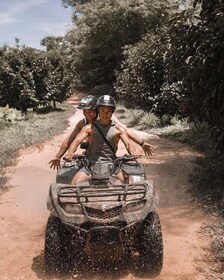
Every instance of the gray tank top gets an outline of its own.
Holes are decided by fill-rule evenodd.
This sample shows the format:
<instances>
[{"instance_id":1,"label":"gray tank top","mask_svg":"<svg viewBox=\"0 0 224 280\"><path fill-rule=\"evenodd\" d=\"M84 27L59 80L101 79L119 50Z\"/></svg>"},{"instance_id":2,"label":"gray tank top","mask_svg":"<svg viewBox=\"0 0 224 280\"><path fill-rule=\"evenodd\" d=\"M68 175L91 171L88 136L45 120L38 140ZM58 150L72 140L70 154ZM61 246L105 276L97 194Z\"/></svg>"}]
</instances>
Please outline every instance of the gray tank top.
<instances>
[{"instance_id":1,"label":"gray tank top","mask_svg":"<svg viewBox=\"0 0 224 280\"><path fill-rule=\"evenodd\" d=\"M86 152L86 155L89 160L94 163L99 161L104 162L110 162L114 161L115 157L114 153L113 152L108 145L107 145L97 129L93 124L92 126L92 135L91 139L89 143L89 146ZM110 143L113 147L116 152L117 150L117 146L116 148L114 139L115 131L115 123L111 122L110 124L106 125L100 124L99 120L95 121L100 128L104 135L106 136Z\"/></svg>"}]
</instances>

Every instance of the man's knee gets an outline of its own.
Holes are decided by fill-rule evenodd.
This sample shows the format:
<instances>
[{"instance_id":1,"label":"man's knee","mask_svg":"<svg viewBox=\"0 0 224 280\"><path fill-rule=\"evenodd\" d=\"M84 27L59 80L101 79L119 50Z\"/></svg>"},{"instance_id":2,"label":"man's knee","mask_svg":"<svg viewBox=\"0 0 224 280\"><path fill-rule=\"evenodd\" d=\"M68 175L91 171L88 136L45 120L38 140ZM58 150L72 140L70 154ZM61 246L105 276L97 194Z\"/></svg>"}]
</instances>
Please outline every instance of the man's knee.
<instances>
[{"instance_id":1,"label":"man's knee","mask_svg":"<svg viewBox=\"0 0 224 280\"><path fill-rule=\"evenodd\" d=\"M122 182L123 184L124 182L124 177L122 172L119 172L116 176L116 178Z\"/></svg>"},{"instance_id":2,"label":"man's knee","mask_svg":"<svg viewBox=\"0 0 224 280\"><path fill-rule=\"evenodd\" d=\"M88 175L82 172L77 172L73 178L72 180L72 184L76 185L76 184L87 181L88 179Z\"/></svg>"}]
</instances>

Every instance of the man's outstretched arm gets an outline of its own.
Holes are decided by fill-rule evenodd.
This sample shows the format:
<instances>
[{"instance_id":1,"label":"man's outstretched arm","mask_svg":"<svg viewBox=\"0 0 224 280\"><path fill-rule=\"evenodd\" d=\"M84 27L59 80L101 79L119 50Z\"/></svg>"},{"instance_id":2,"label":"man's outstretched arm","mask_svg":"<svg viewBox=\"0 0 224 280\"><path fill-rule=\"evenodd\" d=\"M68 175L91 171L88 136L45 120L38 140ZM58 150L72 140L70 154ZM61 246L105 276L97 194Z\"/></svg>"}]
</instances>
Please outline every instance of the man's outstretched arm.
<instances>
[{"instance_id":1,"label":"man's outstretched arm","mask_svg":"<svg viewBox=\"0 0 224 280\"><path fill-rule=\"evenodd\" d=\"M119 126L116 127L119 129L120 133L120 138L124 144L126 148L126 149L131 156L135 157L137 156L136 154L136 150L134 146L130 140L126 131L123 127Z\"/></svg>"},{"instance_id":2,"label":"man's outstretched arm","mask_svg":"<svg viewBox=\"0 0 224 280\"><path fill-rule=\"evenodd\" d=\"M128 135L129 139L133 140L136 143L141 146L143 150L146 155L152 155L154 151L154 147L150 144L145 141L136 134L133 129L129 128L127 128L124 124L119 121L116 116L113 115L112 120L121 127L122 127L127 130L126 131Z\"/></svg>"}]
</instances>

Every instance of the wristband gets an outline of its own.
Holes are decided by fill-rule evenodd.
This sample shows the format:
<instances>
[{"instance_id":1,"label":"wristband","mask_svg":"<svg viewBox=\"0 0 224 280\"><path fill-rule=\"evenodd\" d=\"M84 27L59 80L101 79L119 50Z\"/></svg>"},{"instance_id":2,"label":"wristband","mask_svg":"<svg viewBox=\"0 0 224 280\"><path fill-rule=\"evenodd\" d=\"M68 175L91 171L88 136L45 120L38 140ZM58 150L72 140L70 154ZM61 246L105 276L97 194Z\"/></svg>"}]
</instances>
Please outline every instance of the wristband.
<instances>
[{"instance_id":1,"label":"wristband","mask_svg":"<svg viewBox=\"0 0 224 280\"><path fill-rule=\"evenodd\" d=\"M138 144L142 147L144 145L144 141L143 142L143 139L141 143Z\"/></svg>"}]
</instances>

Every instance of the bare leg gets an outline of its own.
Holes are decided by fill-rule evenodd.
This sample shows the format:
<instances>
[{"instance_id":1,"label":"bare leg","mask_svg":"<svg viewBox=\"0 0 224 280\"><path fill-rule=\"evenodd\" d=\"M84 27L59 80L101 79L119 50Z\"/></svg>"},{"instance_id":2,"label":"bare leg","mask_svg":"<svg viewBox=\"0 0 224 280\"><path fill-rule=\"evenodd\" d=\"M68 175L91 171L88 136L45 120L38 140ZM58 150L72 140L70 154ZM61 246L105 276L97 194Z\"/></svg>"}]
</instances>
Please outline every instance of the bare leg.
<instances>
[{"instance_id":1,"label":"bare leg","mask_svg":"<svg viewBox=\"0 0 224 280\"><path fill-rule=\"evenodd\" d=\"M77 183L84 182L86 182L88 179L89 175L88 175L83 172L77 172L73 178L71 184L73 185L77 185Z\"/></svg>"},{"instance_id":2,"label":"bare leg","mask_svg":"<svg viewBox=\"0 0 224 280\"><path fill-rule=\"evenodd\" d=\"M117 180L118 178L123 184L124 182L124 177L122 173L123 172L119 172L116 176Z\"/></svg>"}]
</instances>

